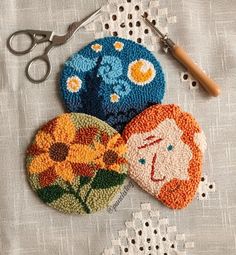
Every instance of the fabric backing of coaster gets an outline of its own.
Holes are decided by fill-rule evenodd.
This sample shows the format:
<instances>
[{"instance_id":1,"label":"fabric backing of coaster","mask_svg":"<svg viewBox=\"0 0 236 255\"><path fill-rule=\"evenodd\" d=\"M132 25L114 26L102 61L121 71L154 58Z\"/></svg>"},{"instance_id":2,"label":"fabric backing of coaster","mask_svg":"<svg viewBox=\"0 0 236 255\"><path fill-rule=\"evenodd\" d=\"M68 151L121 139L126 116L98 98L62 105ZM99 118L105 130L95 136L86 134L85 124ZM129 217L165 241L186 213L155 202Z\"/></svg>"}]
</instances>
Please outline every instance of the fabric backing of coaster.
<instances>
[{"instance_id":1,"label":"fabric backing of coaster","mask_svg":"<svg viewBox=\"0 0 236 255\"><path fill-rule=\"evenodd\" d=\"M183 112L177 105L155 105L145 110L130 122L125 128L123 133L123 137L127 143L128 148L127 157L130 165L129 172L129 176L133 179L146 191L155 197L167 206L174 209L180 209L186 207L192 200L198 188L202 173L202 164L203 154L206 148L206 139L202 130L194 118L189 113Z\"/></svg>"},{"instance_id":2,"label":"fabric backing of coaster","mask_svg":"<svg viewBox=\"0 0 236 255\"><path fill-rule=\"evenodd\" d=\"M158 61L153 54L144 47L132 41L120 38L112 37L107 37L93 42L77 53L72 56L65 64L61 74L61 88L62 96L69 111L74 112L82 112L96 117L107 122L110 125L119 131L123 130L124 126L135 116L149 106L161 102L164 96L165 88L165 81L163 71Z\"/></svg>"},{"instance_id":3,"label":"fabric backing of coaster","mask_svg":"<svg viewBox=\"0 0 236 255\"><path fill-rule=\"evenodd\" d=\"M104 122L94 117L84 114L72 113L70 114L63 114L49 122L40 129L36 135L34 140L27 150L26 161L29 182L33 189L41 199L45 203L61 212L82 214L95 212L107 207L109 203L120 189L127 175L128 164L125 158L126 146L121 136L112 128Z\"/></svg>"}]
</instances>

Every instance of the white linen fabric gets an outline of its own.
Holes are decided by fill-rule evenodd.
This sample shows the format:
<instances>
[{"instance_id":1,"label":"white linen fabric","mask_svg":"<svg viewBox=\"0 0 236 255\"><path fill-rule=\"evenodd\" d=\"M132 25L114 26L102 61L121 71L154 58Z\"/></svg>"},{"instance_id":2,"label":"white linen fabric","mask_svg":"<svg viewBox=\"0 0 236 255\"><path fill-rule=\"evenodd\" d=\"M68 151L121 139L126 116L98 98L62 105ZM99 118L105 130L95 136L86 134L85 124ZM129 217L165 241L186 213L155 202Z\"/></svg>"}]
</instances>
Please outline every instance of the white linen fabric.
<instances>
[{"instance_id":1,"label":"white linen fabric","mask_svg":"<svg viewBox=\"0 0 236 255\"><path fill-rule=\"evenodd\" d=\"M176 103L195 116L205 132L208 143L204 164L204 173L216 184L217 192L209 194L209 199L201 201L195 199L188 208L178 211L171 211L142 190L136 185L132 186L114 211L110 209L96 214L85 216L64 215L43 204L30 188L26 178L25 159L25 151L36 131L42 124L65 111L59 92L58 78L61 66L71 54L79 50L93 39L94 35L81 29L70 42L52 51L51 57L53 72L47 81L38 85L30 83L25 77L24 68L29 60L43 51L43 44L30 54L19 57L11 54L6 47L6 39L13 32L20 29L32 29L53 30L60 34L65 33L69 24L86 16L106 2L101 0L0 0L0 170L0 255L89 255L101 254L105 248L111 246L111 239L117 239L117 231L124 228L124 222L130 219L131 213L140 210L140 203L151 203L153 209L159 210L162 216L169 218L170 224L176 226L179 233L184 233L189 240L195 242L195 247L188 253L194 255L231 255L236 253L236 124L236 11L236 1L228 0L160 0L161 6L168 8L169 14L177 17L177 23L169 27L171 37L184 47L196 61L221 85L222 95L217 98L210 98L201 88L192 90L185 83L181 82L181 74L185 70L174 60L160 51L155 52L165 71L167 83L167 92L163 103ZM32 71L37 72L37 67Z\"/></svg>"}]
</instances>

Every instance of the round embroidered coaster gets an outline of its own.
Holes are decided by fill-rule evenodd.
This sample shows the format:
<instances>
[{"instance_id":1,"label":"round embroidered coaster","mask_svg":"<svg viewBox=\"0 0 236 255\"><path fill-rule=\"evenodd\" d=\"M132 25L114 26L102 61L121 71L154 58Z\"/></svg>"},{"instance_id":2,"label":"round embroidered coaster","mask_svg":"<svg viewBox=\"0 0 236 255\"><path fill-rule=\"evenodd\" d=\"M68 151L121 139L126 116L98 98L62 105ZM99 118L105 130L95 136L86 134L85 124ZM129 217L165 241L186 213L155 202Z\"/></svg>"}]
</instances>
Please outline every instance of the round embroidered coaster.
<instances>
[{"instance_id":1,"label":"round embroidered coaster","mask_svg":"<svg viewBox=\"0 0 236 255\"><path fill-rule=\"evenodd\" d=\"M165 88L165 84L164 75L160 64L152 53L142 46L132 41L116 37L107 37L107 38L96 40L77 53L72 56L65 64L61 74L61 92L67 108L72 112L82 112L99 118L105 121L120 132L130 120L149 106L161 102L164 96Z\"/></svg>"},{"instance_id":2,"label":"round embroidered coaster","mask_svg":"<svg viewBox=\"0 0 236 255\"><path fill-rule=\"evenodd\" d=\"M156 105L147 109L131 121L125 128L123 133L123 137L127 142L128 149L127 153L127 157L130 165L129 172L130 177L134 179L144 190L151 194L167 206L174 209L178 209L186 207L192 200L197 190L201 178L203 154L206 148L206 140L203 132L194 118L189 113L183 112L177 105Z\"/></svg>"},{"instance_id":3,"label":"round embroidered coaster","mask_svg":"<svg viewBox=\"0 0 236 255\"><path fill-rule=\"evenodd\" d=\"M60 211L67 213L75 213L82 214L95 212L106 207L115 195L120 189L127 175L128 165L125 158L126 146L121 136L112 128L102 121L96 118L84 114L72 113L62 115L51 121L40 129L35 138L32 144L27 151L26 162L29 180L33 189L44 202Z\"/></svg>"}]
</instances>

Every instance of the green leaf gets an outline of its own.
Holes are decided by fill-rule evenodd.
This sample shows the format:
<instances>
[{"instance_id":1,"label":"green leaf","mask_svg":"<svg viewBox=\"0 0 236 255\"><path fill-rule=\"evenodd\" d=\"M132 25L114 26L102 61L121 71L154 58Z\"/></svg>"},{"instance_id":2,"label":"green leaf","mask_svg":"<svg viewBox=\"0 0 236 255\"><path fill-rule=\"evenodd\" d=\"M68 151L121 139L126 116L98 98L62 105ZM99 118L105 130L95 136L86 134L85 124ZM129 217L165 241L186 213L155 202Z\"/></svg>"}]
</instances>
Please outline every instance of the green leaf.
<instances>
[{"instance_id":1,"label":"green leaf","mask_svg":"<svg viewBox=\"0 0 236 255\"><path fill-rule=\"evenodd\" d=\"M46 203L50 203L58 199L63 196L64 193L65 195L65 190L58 185L54 185L41 189L37 190L37 193L42 200Z\"/></svg>"},{"instance_id":2,"label":"green leaf","mask_svg":"<svg viewBox=\"0 0 236 255\"><path fill-rule=\"evenodd\" d=\"M100 169L102 170L98 170L96 175L92 183L91 182L91 187L94 189L105 189L120 185L122 185L126 177L126 174L120 174L116 172L107 170Z\"/></svg>"},{"instance_id":3,"label":"green leaf","mask_svg":"<svg viewBox=\"0 0 236 255\"><path fill-rule=\"evenodd\" d=\"M81 187L89 183L91 179L91 177L83 176L81 176L80 179L80 185Z\"/></svg>"}]
</instances>

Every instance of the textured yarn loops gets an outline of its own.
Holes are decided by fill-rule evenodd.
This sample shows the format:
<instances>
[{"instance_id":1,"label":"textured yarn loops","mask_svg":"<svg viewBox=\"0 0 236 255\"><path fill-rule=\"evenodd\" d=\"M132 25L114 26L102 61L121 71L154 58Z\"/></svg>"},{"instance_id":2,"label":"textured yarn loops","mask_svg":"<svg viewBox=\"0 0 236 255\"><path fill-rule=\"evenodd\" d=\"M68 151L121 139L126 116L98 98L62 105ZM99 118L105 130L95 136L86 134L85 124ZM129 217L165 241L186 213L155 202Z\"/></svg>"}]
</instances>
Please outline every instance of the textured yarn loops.
<instances>
[{"instance_id":1,"label":"textured yarn loops","mask_svg":"<svg viewBox=\"0 0 236 255\"><path fill-rule=\"evenodd\" d=\"M123 135L128 147L127 156L130 165L129 172L129 176L133 179L145 190L167 206L174 209L180 209L186 207L191 201L195 195L201 178L202 170L202 162L203 154L206 148L206 139L203 132L194 118L189 113L183 112L177 105L156 105L147 109L131 121L125 128Z\"/></svg>"},{"instance_id":2,"label":"textured yarn loops","mask_svg":"<svg viewBox=\"0 0 236 255\"><path fill-rule=\"evenodd\" d=\"M75 213L82 214L95 212L106 207L120 189L127 175L128 164L125 158L126 154L126 145L121 136L112 128L102 121L94 117L84 114L72 113L62 115L54 119L41 128L36 135L34 140L27 150L26 162L29 181L33 189L41 199L50 206L64 213Z\"/></svg>"},{"instance_id":3,"label":"textured yarn loops","mask_svg":"<svg viewBox=\"0 0 236 255\"><path fill-rule=\"evenodd\" d=\"M165 81L163 72L160 64L152 53L142 46L132 41L116 37L107 37L107 38L96 40L74 55L66 62L62 71L60 80L62 96L69 111L86 113L105 121L117 130L122 131L125 125L135 116L146 108L157 103L161 103L164 96L165 88Z\"/></svg>"}]
</instances>

